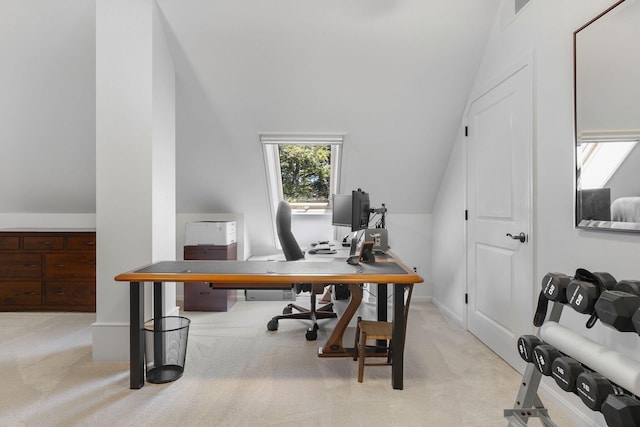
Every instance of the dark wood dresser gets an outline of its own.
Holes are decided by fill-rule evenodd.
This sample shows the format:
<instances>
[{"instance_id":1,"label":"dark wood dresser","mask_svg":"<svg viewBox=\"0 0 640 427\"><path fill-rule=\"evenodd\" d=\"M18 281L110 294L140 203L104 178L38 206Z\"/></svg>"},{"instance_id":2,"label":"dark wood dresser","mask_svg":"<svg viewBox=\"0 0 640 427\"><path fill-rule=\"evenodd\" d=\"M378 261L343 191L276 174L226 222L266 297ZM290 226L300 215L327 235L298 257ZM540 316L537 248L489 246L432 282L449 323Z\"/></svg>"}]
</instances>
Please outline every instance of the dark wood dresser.
<instances>
[{"instance_id":1,"label":"dark wood dresser","mask_svg":"<svg viewBox=\"0 0 640 427\"><path fill-rule=\"evenodd\" d=\"M5 229L0 231L0 311L26 311L31 310L96 312L96 231L54 230L19 230Z\"/></svg>"},{"instance_id":2,"label":"dark wood dresser","mask_svg":"<svg viewBox=\"0 0 640 427\"><path fill-rule=\"evenodd\" d=\"M184 311L227 311L237 302L237 290L212 289L208 283L189 283L184 285ZM233 243L229 245L192 245L184 246L184 260L237 260L237 243Z\"/></svg>"}]
</instances>

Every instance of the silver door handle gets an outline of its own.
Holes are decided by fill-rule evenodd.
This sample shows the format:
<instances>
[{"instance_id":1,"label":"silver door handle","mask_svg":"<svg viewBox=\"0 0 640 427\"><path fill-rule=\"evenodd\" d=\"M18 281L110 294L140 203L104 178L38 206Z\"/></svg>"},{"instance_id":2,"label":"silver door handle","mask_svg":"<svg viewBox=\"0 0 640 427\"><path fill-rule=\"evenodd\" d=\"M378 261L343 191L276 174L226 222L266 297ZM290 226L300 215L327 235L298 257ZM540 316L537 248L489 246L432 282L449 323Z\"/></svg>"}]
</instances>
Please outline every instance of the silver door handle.
<instances>
[{"instance_id":1,"label":"silver door handle","mask_svg":"<svg viewBox=\"0 0 640 427\"><path fill-rule=\"evenodd\" d=\"M506 236L511 238L515 240L519 240L522 243L526 242L527 237L525 233L523 232L521 232L517 235L512 235L511 233L507 233Z\"/></svg>"}]
</instances>

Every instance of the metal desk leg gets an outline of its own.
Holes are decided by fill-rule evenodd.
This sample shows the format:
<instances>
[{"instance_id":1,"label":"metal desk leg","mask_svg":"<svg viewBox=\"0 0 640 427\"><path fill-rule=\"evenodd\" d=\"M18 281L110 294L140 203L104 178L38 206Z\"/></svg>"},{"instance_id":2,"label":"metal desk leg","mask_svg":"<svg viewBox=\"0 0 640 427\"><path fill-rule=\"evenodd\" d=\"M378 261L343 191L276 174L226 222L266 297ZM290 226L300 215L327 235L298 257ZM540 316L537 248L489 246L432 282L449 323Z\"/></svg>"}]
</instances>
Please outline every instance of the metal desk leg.
<instances>
[{"instance_id":1,"label":"metal desk leg","mask_svg":"<svg viewBox=\"0 0 640 427\"><path fill-rule=\"evenodd\" d=\"M139 389L143 387L144 383L144 345L143 324L144 302L144 283L140 282L130 282L130 389Z\"/></svg>"},{"instance_id":2,"label":"metal desk leg","mask_svg":"<svg viewBox=\"0 0 640 427\"><path fill-rule=\"evenodd\" d=\"M392 387L399 390L403 390L403 365L405 337L404 330L405 332L404 301L404 295L405 285L395 283L393 291L393 318L392 333L393 337L392 344Z\"/></svg>"},{"instance_id":3,"label":"metal desk leg","mask_svg":"<svg viewBox=\"0 0 640 427\"><path fill-rule=\"evenodd\" d=\"M387 322L387 288L388 288L387 284L377 284L377 299L376 303L377 307L377 320Z\"/></svg>"},{"instance_id":4,"label":"metal desk leg","mask_svg":"<svg viewBox=\"0 0 640 427\"><path fill-rule=\"evenodd\" d=\"M153 296L154 336L153 345L154 343L154 364L156 367L164 365L165 361L164 348L165 350L163 327L162 323L164 303L163 291L161 282L154 282L153 289Z\"/></svg>"},{"instance_id":5,"label":"metal desk leg","mask_svg":"<svg viewBox=\"0 0 640 427\"><path fill-rule=\"evenodd\" d=\"M377 296L376 300L377 314L377 321L387 322L388 320L387 308L388 292L388 288L387 284L377 284ZM386 340L376 340L376 345L379 349L379 351L384 352L388 344Z\"/></svg>"}]
</instances>

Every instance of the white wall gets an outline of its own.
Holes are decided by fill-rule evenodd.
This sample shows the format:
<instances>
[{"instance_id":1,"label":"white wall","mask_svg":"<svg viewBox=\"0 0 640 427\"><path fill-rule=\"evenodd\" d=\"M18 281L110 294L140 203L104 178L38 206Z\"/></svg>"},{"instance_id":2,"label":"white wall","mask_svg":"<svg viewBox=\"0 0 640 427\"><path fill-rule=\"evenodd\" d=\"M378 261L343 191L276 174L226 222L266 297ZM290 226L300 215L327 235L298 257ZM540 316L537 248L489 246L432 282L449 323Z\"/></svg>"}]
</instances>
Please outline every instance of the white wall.
<instances>
[{"instance_id":1,"label":"white wall","mask_svg":"<svg viewBox=\"0 0 640 427\"><path fill-rule=\"evenodd\" d=\"M0 213L56 213L95 214L95 2L82 0L39 1L3 0L0 4L0 93Z\"/></svg>"},{"instance_id":2,"label":"white wall","mask_svg":"<svg viewBox=\"0 0 640 427\"><path fill-rule=\"evenodd\" d=\"M96 204L97 243L96 292L97 299L96 320L93 326L93 360L126 360L128 356L129 330L129 284L114 282L116 274L159 260L175 258L175 101L174 68L162 28L161 18L154 0L131 2L127 0L98 0L96 4ZM175 313L175 286L167 286L165 296L165 314ZM147 297L144 318L150 318L151 302Z\"/></svg>"},{"instance_id":3,"label":"white wall","mask_svg":"<svg viewBox=\"0 0 640 427\"><path fill-rule=\"evenodd\" d=\"M464 294L466 290L466 266L465 223L464 219L466 170L465 155L462 133L459 133L454 145L450 159L435 203L433 217L433 251L431 267L433 290L433 303L445 314L460 325L464 325Z\"/></svg>"},{"instance_id":4,"label":"white wall","mask_svg":"<svg viewBox=\"0 0 640 427\"><path fill-rule=\"evenodd\" d=\"M634 235L584 231L573 228L574 161L573 156L573 86L572 35L575 30L612 4L613 0L597 0L586 2L579 0L533 1L503 30L498 24L490 39L475 86L476 90L484 87L524 56L533 52L534 63L534 229L530 241L535 247L534 283L539 284L548 271L558 271L572 274L578 266L594 271L608 271L618 279L629 278L640 279L640 272L637 268L637 255L640 248L640 235ZM467 287L461 273L465 269L463 224L460 220L461 197L464 197L464 160L462 144L458 139L434 211L434 251L447 247L450 255L436 254L433 261L434 300L456 320L462 320L464 307L459 302ZM610 347L637 359L640 348L637 337L632 334L620 334L598 323L591 331L585 328L586 317L565 309L562 323ZM575 396L559 392L556 385L545 380L545 396L570 405L586 424L605 425L602 415L587 409Z\"/></svg>"}]
</instances>

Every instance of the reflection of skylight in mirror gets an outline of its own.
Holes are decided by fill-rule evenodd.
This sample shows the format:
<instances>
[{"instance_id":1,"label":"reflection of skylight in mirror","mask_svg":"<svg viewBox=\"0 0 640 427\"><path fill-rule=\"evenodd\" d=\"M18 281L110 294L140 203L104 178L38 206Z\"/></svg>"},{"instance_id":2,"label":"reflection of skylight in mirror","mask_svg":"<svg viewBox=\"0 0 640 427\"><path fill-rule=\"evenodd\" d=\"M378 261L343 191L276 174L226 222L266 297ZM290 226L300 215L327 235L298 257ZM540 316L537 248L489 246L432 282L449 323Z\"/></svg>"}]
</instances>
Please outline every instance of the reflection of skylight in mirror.
<instances>
[{"instance_id":1,"label":"reflection of skylight in mirror","mask_svg":"<svg viewBox=\"0 0 640 427\"><path fill-rule=\"evenodd\" d=\"M578 145L578 159L580 167L580 189L588 189L605 188L608 182L638 142L638 139L628 140L583 142Z\"/></svg>"}]
</instances>

